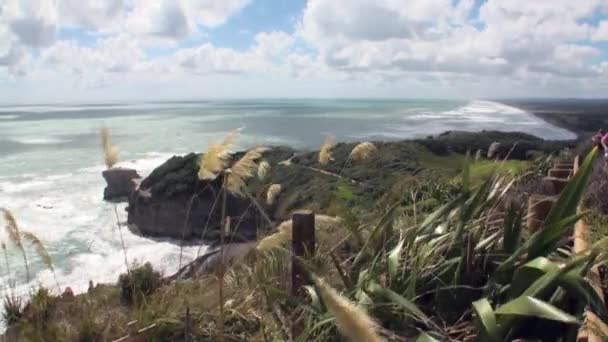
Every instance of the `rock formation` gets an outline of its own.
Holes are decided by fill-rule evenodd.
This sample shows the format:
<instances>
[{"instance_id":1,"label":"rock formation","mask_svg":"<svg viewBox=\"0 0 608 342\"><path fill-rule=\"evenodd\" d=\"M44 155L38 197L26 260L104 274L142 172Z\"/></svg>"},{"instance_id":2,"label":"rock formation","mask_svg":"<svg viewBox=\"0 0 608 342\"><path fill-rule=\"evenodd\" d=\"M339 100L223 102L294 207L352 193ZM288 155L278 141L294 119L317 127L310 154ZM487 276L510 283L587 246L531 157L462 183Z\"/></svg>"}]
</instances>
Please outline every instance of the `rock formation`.
<instances>
[{"instance_id":1,"label":"rock formation","mask_svg":"<svg viewBox=\"0 0 608 342\"><path fill-rule=\"evenodd\" d=\"M128 223L135 227L144 236L165 237L188 240L202 238L206 240L218 241L222 208L225 204L225 215L231 217L231 228L227 235L227 241L247 241L255 239L257 228L267 225L256 205L247 197L240 197L230 193L223 194L221 176L211 182L199 181L197 177L199 155L192 153L183 157L175 156L152 172L129 197L128 216Z\"/></svg>"},{"instance_id":2,"label":"rock formation","mask_svg":"<svg viewBox=\"0 0 608 342\"><path fill-rule=\"evenodd\" d=\"M106 181L107 185L104 191L104 200L109 200L113 201L122 200L126 200L136 188L141 177L136 170L127 168L110 168L102 172L102 175Z\"/></svg>"}]
</instances>

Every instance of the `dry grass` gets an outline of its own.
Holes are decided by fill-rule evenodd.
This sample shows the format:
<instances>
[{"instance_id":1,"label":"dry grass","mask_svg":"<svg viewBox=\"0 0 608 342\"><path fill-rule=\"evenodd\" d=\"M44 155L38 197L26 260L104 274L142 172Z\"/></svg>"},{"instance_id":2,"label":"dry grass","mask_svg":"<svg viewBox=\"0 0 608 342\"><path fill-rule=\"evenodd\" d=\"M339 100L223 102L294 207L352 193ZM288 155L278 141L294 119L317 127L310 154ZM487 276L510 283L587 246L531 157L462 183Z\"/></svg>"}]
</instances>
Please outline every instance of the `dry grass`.
<instances>
[{"instance_id":1,"label":"dry grass","mask_svg":"<svg viewBox=\"0 0 608 342\"><path fill-rule=\"evenodd\" d=\"M0 208L0 211L2 211L4 219L6 223L5 228L11 242L19 249L22 254L24 260L24 264L26 272L26 276L28 283L30 277L28 260L27 255L22 242L20 230L16 220L13 215L11 211L5 208Z\"/></svg>"},{"instance_id":2,"label":"dry grass","mask_svg":"<svg viewBox=\"0 0 608 342\"><path fill-rule=\"evenodd\" d=\"M104 157L104 161L108 169L114 166L119 160L119 151L117 147L112 144L110 138L109 131L105 126L101 130L101 136L102 146Z\"/></svg>"},{"instance_id":3,"label":"dry grass","mask_svg":"<svg viewBox=\"0 0 608 342\"><path fill-rule=\"evenodd\" d=\"M261 158L263 153L268 149L264 147L257 147L250 150L240 159L232 165L231 172L227 174L226 186L229 192L239 195L243 195L243 190L246 184L245 181L254 176L254 172L258 169L257 161Z\"/></svg>"},{"instance_id":4,"label":"dry grass","mask_svg":"<svg viewBox=\"0 0 608 342\"><path fill-rule=\"evenodd\" d=\"M384 340L376 333L376 324L363 309L358 306L339 294L319 277L313 275L313 280L319 291L320 295L328 309L334 315L338 329L341 333L352 341L359 342L379 342Z\"/></svg>"},{"instance_id":5,"label":"dry grass","mask_svg":"<svg viewBox=\"0 0 608 342\"><path fill-rule=\"evenodd\" d=\"M231 149L237 136L241 130L237 129L230 132L221 143L212 144L201 158L199 166L198 178L202 180L212 180L216 178L218 174L224 170L227 166L228 162L232 155Z\"/></svg>"},{"instance_id":6,"label":"dry grass","mask_svg":"<svg viewBox=\"0 0 608 342\"><path fill-rule=\"evenodd\" d=\"M257 173L258 177L260 180L264 180L270 171L271 170L271 166L270 165L267 161L263 160L264 161L261 161L258 167Z\"/></svg>"},{"instance_id":7,"label":"dry grass","mask_svg":"<svg viewBox=\"0 0 608 342\"><path fill-rule=\"evenodd\" d=\"M494 142L489 146L487 156L488 159L492 159L497 156L498 151L500 147L500 143L498 142Z\"/></svg>"},{"instance_id":8,"label":"dry grass","mask_svg":"<svg viewBox=\"0 0 608 342\"><path fill-rule=\"evenodd\" d=\"M282 190L282 186L279 184L274 184L270 185L267 191L266 197L266 201L268 205L273 205L275 202L277 197Z\"/></svg>"},{"instance_id":9,"label":"dry grass","mask_svg":"<svg viewBox=\"0 0 608 342\"><path fill-rule=\"evenodd\" d=\"M364 161L371 157L373 153L377 152L377 148L373 143L369 142L362 142L355 146L351 152L349 156L353 161Z\"/></svg>"},{"instance_id":10,"label":"dry grass","mask_svg":"<svg viewBox=\"0 0 608 342\"><path fill-rule=\"evenodd\" d=\"M292 236L293 224L292 220L287 220L278 225L276 232L260 240L255 248L260 251L266 251L274 249L281 246L286 242L291 240ZM317 214L319 215L315 215L315 223L318 228L325 228L328 226L339 224L342 222L341 218Z\"/></svg>"},{"instance_id":11,"label":"dry grass","mask_svg":"<svg viewBox=\"0 0 608 342\"><path fill-rule=\"evenodd\" d=\"M335 138L331 136L327 136L323 144L321 146L319 152L319 163L322 165L326 165L330 162L334 160L332 156L331 149L336 145Z\"/></svg>"},{"instance_id":12,"label":"dry grass","mask_svg":"<svg viewBox=\"0 0 608 342\"><path fill-rule=\"evenodd\" d=\"M292 161L296 156L295 152L291 157L285 160L279 162L278 165L285 166L290 166L292 165Z\"/></svg>"},{"instance_id":13,"label":"dry grass","mask_svg":"<svg viewBox=\"0 0 608 342\"><path fill-rule=\"evenodd\" d=\"M30 232L24 231L22 233L22 237L29 242L30 242L35 249L36 253L41 259L44 265L54 272L54 268L51 257L43 244L34 234Z\"/></svg>"}]
</instances>

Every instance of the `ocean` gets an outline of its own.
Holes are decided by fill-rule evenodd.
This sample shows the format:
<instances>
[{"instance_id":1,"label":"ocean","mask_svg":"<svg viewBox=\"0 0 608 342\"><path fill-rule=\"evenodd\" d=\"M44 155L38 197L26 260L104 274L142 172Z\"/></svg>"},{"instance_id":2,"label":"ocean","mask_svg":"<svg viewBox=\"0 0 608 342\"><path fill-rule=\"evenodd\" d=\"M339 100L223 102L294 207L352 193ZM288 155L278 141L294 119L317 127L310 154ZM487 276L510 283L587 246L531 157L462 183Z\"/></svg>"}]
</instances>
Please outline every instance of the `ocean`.
<instances>
[{"instance_id":1,"label":"ocean","mask_svg":"<svg viewBox=\"0 0 608 342\"><path fill-rule=\"evenodd\" d=\"M58 282L62 289L69 285L75 292L86 291L89 281L111 283L125 270L119 234L116 226L113 205L101 200L105 182L101 176L104 167L100 146L99 129L104 126L110 129L113 142L120 148L121 166L134 167L144 176L172 155L204 150L209 142L218 139L233 128L243 128L236 148L243 149L256 145L288 145L300 148L317 148L328 133L342 141L407 139L441 133L447 130L479 131L484 130L521 131L549 139L571 139L576 135L551 125L522 110L487 101L387 100L237 100L219 101L86 105L0 106L0 207L6 207L14 213L22 229L31 231L41 239L53 259ZM148 239L123 230L129 261L149 262L168 275L178 267L179 247L175 242ZM26 284L22 258L15 247L8 244L8 257L12 272L10 276L4 266L0 266L0 279L4 288L11 278L17 282L17 294L25 295L38 283L56 289L53 276L33 253L29 253L32 280ZM197 247L187 247L184 252L185 261L196 257ZM121 222L126 220L125 205L121 204L118 211ZM1 231L0 238L7 243L6 233Z\"/></svg>"}]
</instances>

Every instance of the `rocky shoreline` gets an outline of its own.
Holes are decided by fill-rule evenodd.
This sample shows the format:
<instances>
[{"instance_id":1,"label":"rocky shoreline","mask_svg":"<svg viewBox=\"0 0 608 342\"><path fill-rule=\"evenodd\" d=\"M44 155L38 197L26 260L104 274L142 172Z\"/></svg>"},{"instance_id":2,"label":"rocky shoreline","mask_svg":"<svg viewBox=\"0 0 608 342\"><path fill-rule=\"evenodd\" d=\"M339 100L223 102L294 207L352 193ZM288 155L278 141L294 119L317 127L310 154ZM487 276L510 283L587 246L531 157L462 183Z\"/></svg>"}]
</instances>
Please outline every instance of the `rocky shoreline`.
<instances>
[{"instance_id":1,"label":"rocky shoreline","mask_svg":"<svg viewBox=\"0 0 608 342\"><path fill-rule=\"evenodd\" d=\"M354 163L347 157L356 143L339 143L332 150L334 161L320 170L318 162L318 153L314 151L299 151L286 147L273 147L264 153L263 159L269 163L271 169L264 180L252 179L248 185L249 196L240 196L228 193L226 197L225 214L231 218L231 233L227 242L243 242L255 240L260 232L267 231L298 209L310 209L318 213L335 214L346 207L353 211L370 209L397 184L407 177L427 178L448 176L456 170L433 162L434 158L455 154L462 155L467 152L484 151L494 142L499 142L498 155L510 154L510 158L524 160L532 158L535 153L549 153L574 144L567 141L548 141L525 134L515 132L509 133L489 131L476 133L460 132L447 132L438 136L423 139L388 142L374 142L378 148L377 152L365 163ZM131 229L144 236L170 238L179 241L192 241L202 239L206 244L218 243L223 199L221 195L222 180L220 176L211 182L201 181L197 178L199 154L191 153L184 156L174 156L158 167L143 180L138 178L137 170L119 169L103 173L109 185L121 184L124 189L112 189L112 192L129 195L111 198L127 200L128 223ZM266 204L266 193L270 184L280 184L282 189L275 204ZM235 153L234 160L239 159L244 153ZM108 173L117 176L108 178ZM280 162L288 160L288 165Z\"/></svg>"}]
</instances>

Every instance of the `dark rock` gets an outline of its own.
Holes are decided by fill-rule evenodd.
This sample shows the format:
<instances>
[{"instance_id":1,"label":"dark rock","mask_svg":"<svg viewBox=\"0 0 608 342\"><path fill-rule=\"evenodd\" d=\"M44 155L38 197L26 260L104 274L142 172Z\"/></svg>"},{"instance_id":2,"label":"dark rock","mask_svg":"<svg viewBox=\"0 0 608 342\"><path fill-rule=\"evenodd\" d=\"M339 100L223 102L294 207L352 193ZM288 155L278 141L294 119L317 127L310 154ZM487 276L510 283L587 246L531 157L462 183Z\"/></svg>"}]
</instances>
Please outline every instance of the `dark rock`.
<instances>
[{"instance_id":1,"label":"dark rock","mask_svg":"<svg viewBox=\"0 0 608 342\"><path fill-rule=\"evenodd\" d=\"M107 185L104 191L104 200L116 200L127 199L136 188L141 178L135 169L121 168L111 168L102 172L102 175L106 181Z\"/></svg>"},{"instance_id":2,"label":"dark rock","mask_svg":"<svg viewBox=\"0 0 608 342\"><path fill-rule=\"evenodd\" d=\"M74 293L70 286L66 287L64 291L61 296L65 299L69 299L74 298Z\"/></svg>"},{"instance_id":3,"label":"dark rock","mask_svg":"<svg viewBox=\"0 0 608 342\"><path fill-rule=\"evenodd\" d=\"M222 176L210 182L199 181L197 177L198 167L198 155L193 153L182 157L176 156L172 158L151 173L129 197L128 216L128 223L135 226L142 235L156 237L165 237L188 240L201 238L214 241L218 241L221 222L221 215L224 198L222 190ZM249 241L255 239L258 227L264 226L263 217L250 198L227 193L225 197L225 215L231 217L231 230L226 241Z\"/></svg>"}]
</instances>

